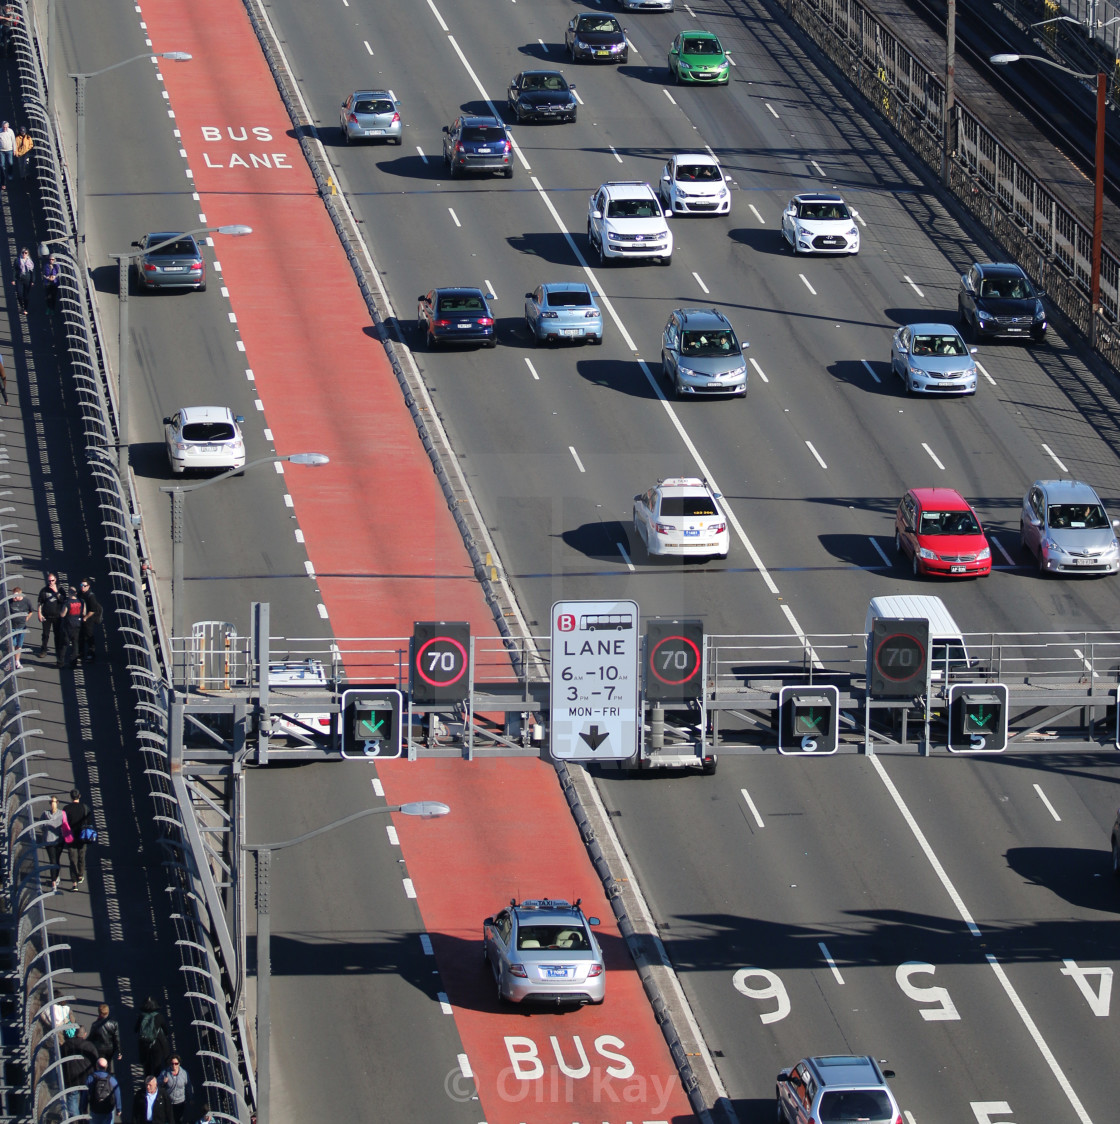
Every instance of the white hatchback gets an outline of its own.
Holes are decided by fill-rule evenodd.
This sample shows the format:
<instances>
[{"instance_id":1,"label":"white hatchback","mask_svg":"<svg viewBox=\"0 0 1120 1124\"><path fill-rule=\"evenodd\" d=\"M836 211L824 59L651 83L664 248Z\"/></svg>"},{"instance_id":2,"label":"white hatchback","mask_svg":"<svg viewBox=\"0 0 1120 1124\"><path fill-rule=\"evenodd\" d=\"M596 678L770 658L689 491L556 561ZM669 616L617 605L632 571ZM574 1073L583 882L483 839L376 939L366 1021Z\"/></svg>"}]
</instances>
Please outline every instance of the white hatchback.
<instances>
[{"instance_id":1,"label":"white hatchback","mask_svg":"<svg viewBox=\"0 0 1120 1124\"><path fill-rule=\"evenodd\" d=\"M662 480L645 492L634 497L633 518L635 539L643 545L650 556L687 556L703 558L728 557L730 541L727 520L718 503L719 497L703 479L679 477Z\"/></svg>"},{"instance_id":2,"label":"white hatchback","mask_svg":"<svg viewBox=\"0 0 1120 1124\"><path fill-rule=\"evenodd\" d=\"M189 470L231 470L244 468L246 457L244 440L239 426L245 419L241 416L235 416L227 407L184 407L172 416L164 418L166 446L172 471L177 475Z\"/></svg>"},{"instance_id":3,"label":"white hatchback","mask_svg":"<svg viewBox=\"0 0 1120 1124\"><path fill-rule=\"evenodd\" d=\"M817 193L805 193L792 197L782 215L782 236L796 254L822 253L843 254L858 254L860 247L860 233L856 221L858 213L850 209L840 195Z\"/></svg>"},{"instance_id":4,"label":"white hatchback","mask_svg":"<svg viewBox=\"0 0 1120 1124\"><path fill-rule=\"evenodd\" d=\"M730 176L725 176L718 161L708 154L689 153L672 156L662 170L658 190L662 204L675 214L729 214L731 209Z\"/></svg>"}]
</instances>

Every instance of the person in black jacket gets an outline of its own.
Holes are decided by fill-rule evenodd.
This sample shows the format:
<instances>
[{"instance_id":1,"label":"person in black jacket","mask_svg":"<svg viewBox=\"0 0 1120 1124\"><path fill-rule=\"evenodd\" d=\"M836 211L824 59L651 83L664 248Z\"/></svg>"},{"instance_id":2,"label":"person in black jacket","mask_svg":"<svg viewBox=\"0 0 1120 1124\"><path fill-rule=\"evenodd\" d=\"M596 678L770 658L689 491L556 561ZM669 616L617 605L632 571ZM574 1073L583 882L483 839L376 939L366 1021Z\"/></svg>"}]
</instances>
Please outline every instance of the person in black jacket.
<instances>
[{"instance_id":1,"label":"person in black jacket","mask_svg":"<svg viewBox=\"0 0 1120 1124\"><path fill-rule=\"evenodd\" d=\"M96 646L95 637L96 627L101 624L103 613L102 607L93 591L91 577L80 581L79 594L85 604L78 643L78 658L84 662L94 663L96 656Z\"/></svg>"},{"instance_id":2,"label":"person in black jacket","mask_svg":"<svg viewBox=\"0 0 1120 1124\"><path fill-rule=\"evenodd\" d=\"M37 600L37 615L43 626L39 657L46 658L50 641L53 635L56 652L56 659L61 659L63 640L61 622L63 603L63 595L56 572L48 572L45 586L40 590Z\"/></svg>"},{"instance_id":3,"label":"person in black jacket","mask_svg":"<svg viewBox=\"0 0 1120 1124\"><path fill-rule=\"evenodd\" d=\"M91 819L90 809L81 800L79 791L75 789L70 791L70 802L63 809L72 839L66 842L66 846L73 883L75 891L85 881L85 852L87 844L81 839L82 828L89 824ZM66 837L64 828L63 838L65 842Z\"/></svg>"},{"instance_id":4,"label":"person in black jacket","mask_svg":"<svg viewBox=\"0 0 1120 1124\"><path fill-rule=\"evenodd\" d=\"M98 1051L88 1037L84 1027L78 1026L70 1036L64 1038L60 1047L60 1055L64 1059L62 1067L66 1092L67 1116L79 1116L81 1096L98 1060Z\"/></svg>"},{"instance_id":5,"label":"person in black jacket","mask_svg":"<svg viewBox=\"0 0 1120 1124\"><path fill-rule=\"evenodd\" d=\"M119 1023L110 1016L108 1004L103 1003L98 1006L98 1017L91 1025L88 1036L89 1040L96 1048L99 1056L108 1059L110 1073L114 1067L114 1063L122 1059Z\"/></svg>"},{"instance_id":6,"label":"person in black jacket","mask_svg":"<svg viewBox=\"0 0 1120 1124\"><path fill-rule=\"evenodd\" d=\"M139 1040L140 1060L144 1068L145 1076L156 1077L166 1065L171 1052L171 1029L165 1017L153 998L149 996L146 1000L134 1028Z\"/></svg>"},{"instance_id":7,"label":"person in black jacket","mask_svg":"<svg viewBox=\"0 0 1120 1124\"><path fill-rule=\"evenodd\" d=\"M158 1082L156 1076L148 1076L143 1087L138 1088L134 1096L132 1110L132 1124L174 1124L172 1107L167 1091Z\"/></svg>"}]
</instances>

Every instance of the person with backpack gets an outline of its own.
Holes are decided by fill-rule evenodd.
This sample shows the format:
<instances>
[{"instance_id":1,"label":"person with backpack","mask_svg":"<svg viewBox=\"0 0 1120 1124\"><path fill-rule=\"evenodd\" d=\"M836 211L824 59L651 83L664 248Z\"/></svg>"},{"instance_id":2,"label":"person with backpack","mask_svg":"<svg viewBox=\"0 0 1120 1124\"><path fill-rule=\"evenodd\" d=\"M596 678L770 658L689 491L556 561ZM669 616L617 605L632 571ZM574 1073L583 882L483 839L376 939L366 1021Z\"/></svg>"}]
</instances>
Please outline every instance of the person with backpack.
<instances>
[{"instance_id":1,"label":"person with backpack","mask_svg":"<svg viewBox=\"0 0 1120 1124\"><path fill-rule=\"evenodd\" d=\"M98 1055L108 1060L110 1072L114 1069L114 1063L122 1059L120 1032L118 1021L111 1017L108 1005L102 1002L98 1008L98 1017L89 1028L89 1039L97 1049Z\"/></svg>"},{"instance_id":2,"label":"person with backpack","mask_svg":"<svg viewBox=\"0 0 1120 1124\"><path fill-rule=\"evenodd\" d=\"M109 1073L106 1059L98 1058L95 1068L88 1078L81 1111L90 1115L90 1124L114 1124L114 1117L120 1117L122 1110L120 1088L116 1078Z\"/></svg>"},{"instance_id":3,"label":"person with backpack","mask_svg":"<svg viewBox=\"0 0 1120 1124\"><path fill-rule=\"evenodd\" d=\"M132 1114L132 1124L175 1124L173 1109L167 1090L160 1084L155 1076L148 1076L143 1087L138 1089L134 1095Z\"/></svg>"},{"instance_id":4,"label":"person with backpack","mask_svg":"<svg viewBox=\"0 0 1120 1124\"><path fill-rule=\"evenodd\" d=\"M75 789L70 791L70 802L63 809L65 818L62 830L62 836L66 847L73 884L73 889L77 890L85 880L85 854L87 842L83 837L83 831L88 826L92 827L90 809L81 800L80 793Z\"/></svg>"},{"instance_id":5,"label":"person with backpack","mask_svg":"<svg viewBox=\"0 0 1120 1124\"><path fill-rule=\"evenodd\" d=\"M72 669L78 667L78 652L79 638L83 617L85 613L85 603L76 587L71 587L66 595L63 604L63 619L64 649L59 661L59 667L66 666Z\"/></svg>"},{"instance_id":6,"label":"person with backpack","mask_svg":"<svg viewBox=\"0 0 1120 1124\"><path fill-rule=\"evenodd\" d=\"M141 1063L146 1077L157 1077L166 1064L171 1051L170 1040L170 1028L166 1019L153 998L149 996L146 1000L134 1028L138 1036Z\"/></svg>"},{"instance_id":7,"label":"person with backpack","mask_svg":"<svg viewBox=\"0 0 1120 1124\"><path fill-rule=\"evenodd\" d=\"M60 1049L65 1088L65 1097L68 1116L77 1117L81 1111L81 1097L86 1088L89 1077L93 1074L98 1058L97 1050L87 1037L85 1028L78 1026L67 1028Z\"/></svg>"}]
</instances>

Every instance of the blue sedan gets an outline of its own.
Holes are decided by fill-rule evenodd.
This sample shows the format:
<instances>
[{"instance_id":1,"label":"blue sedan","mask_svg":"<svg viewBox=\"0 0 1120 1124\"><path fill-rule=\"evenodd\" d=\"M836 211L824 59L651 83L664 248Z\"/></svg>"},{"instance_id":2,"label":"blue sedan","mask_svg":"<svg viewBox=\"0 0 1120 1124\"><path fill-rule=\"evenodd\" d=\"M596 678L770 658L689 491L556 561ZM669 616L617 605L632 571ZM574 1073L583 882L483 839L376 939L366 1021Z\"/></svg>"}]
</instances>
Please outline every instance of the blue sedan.
<instances>
[{"instance_id":1,"label":"blue sedan","mask_svg":"<svg viewBox=\"0 0 1120 1124\"><path fill-rule=\"evenodd\" d=\"M525 296L525 320L534 345L544 342L557 343L563 340L582 340L601 345L603 338L602 314L595 300L595 295L584 282L542 284Z\"/></svg>"},{"instance_id":2,"label":"blue sedan","mask_svg":"<svg viewBox=\"0 0 1120 1124\"><path fill-rule=\"evenodd\" d=\"M417 328L424 346L430 349L449 343L480 343L489 348L496 347L495 323L488 302L495 296L476 288L456 287L434 289L418 297Z\"/></svg>"}]
</instances>

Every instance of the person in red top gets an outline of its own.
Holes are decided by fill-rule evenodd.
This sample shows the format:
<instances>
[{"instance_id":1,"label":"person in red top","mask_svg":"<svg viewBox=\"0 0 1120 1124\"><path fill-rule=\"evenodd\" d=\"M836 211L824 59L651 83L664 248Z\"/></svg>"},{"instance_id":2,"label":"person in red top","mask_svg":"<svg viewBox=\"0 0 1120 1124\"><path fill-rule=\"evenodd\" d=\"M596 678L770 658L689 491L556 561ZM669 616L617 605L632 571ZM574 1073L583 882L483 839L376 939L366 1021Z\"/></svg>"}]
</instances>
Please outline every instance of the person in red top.
<instances>
[{"instance_id":1,"label":"person in red top","mask_svg":"<svg viewBox=\"0 0 1120 1124\"><path fill-rule=\"evenodd\" d=\"M85 603L76 587L71 587L63 603L62 623L65 646L59 658L58 667L67 666L74 669L78 664L78 648L80 631L85 611Z\"/></svg>"}]
</instances>

